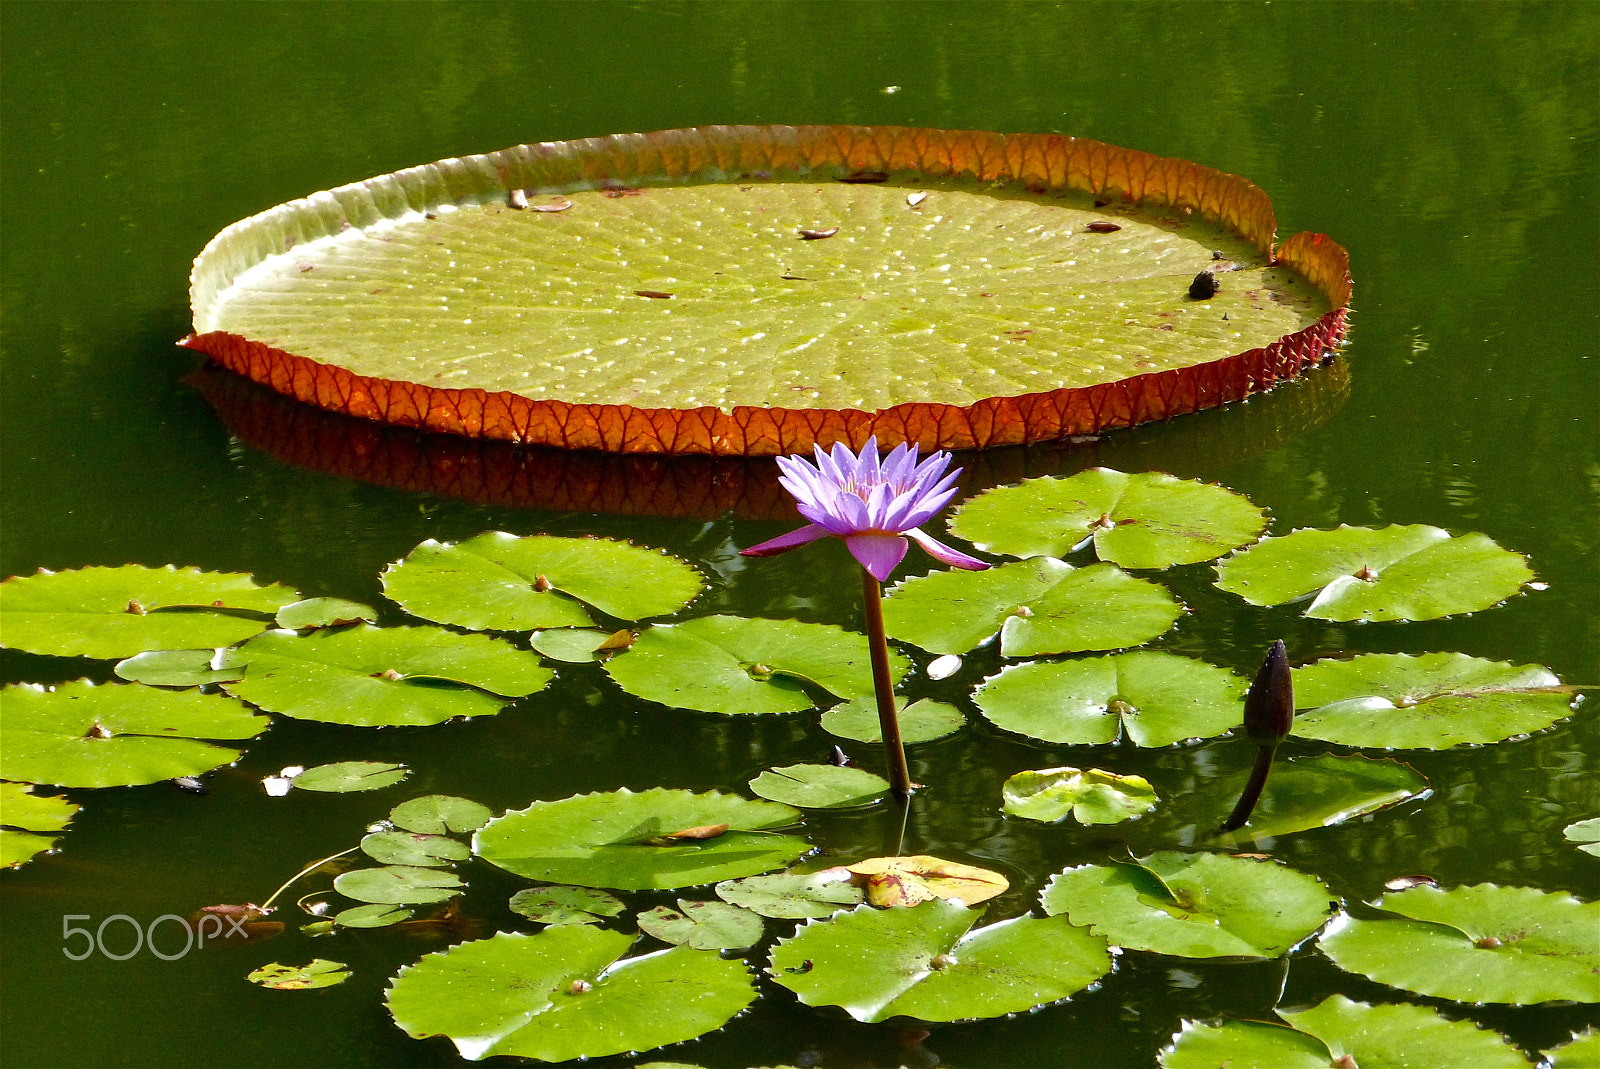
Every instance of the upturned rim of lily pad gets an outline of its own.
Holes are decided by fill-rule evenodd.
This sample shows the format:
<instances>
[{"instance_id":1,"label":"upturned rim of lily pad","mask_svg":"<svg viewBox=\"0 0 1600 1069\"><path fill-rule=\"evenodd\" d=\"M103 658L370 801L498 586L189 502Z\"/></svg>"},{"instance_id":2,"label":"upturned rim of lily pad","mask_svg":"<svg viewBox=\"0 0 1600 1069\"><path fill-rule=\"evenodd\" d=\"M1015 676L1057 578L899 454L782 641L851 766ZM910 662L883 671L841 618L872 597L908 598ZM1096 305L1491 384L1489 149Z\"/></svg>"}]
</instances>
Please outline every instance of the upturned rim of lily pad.
<instances>
[{"instance_id":1,"label":"upturned rim of lily pad","mask_svg":"<svg viewBox=\"0 0 1600 1069\"><path fill-rule=\"evenodd\" d=\"M279 392L314 405L391 424L530 445L630 453L776 455L843 442L857 449L874 434L886 448L907 441L928 449L968 449L1056 440L1159 419L1239 400L1321 362L1344 337L1351 286L1347 251L1323 234L1299 233L1277 246L1274 214L1267 194L1246 179L1184 161L1062 135L861 126L714 126L521 145L496 152L442 160L293 200L226 227L199 254L190 279L195 332L178 343ZM764 405L653 408L532 398L510 392L451 388L363 375L210 326L217 299L244 271L292 245L440 206L504 201L514 189L534 194L691 182L768 182L777 174L849 180L862 175L920 178L966 178L1043 193L1072 189L1129 205L1184 211L1233 230L1272 262L1296 270L1327 298L1331 309L1315 322L1264 346L1205 362L1093 385L989 398L967 405L912 401L873 411Z\"/></svg>"}]
</instances>

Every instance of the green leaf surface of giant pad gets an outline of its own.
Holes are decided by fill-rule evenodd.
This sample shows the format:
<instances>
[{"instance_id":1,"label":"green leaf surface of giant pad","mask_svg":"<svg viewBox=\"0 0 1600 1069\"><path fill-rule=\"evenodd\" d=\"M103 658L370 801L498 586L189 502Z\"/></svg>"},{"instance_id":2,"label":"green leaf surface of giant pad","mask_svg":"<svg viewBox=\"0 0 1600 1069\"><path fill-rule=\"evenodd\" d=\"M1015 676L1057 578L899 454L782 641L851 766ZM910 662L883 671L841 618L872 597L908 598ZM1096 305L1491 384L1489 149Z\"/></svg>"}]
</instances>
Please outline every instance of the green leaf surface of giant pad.
<instances>
[{"instance_id":1,"label":"green leaf surface of giant pad","mask_svg":"<svg viewBox=\"0 0 1600 1069\"><path fill-rule=\"evenodd\" d=\"M1247 823L1238 831L1214 838L1217 845L1239 844L1342 823L1424 795L1429 789L1428 780L1402 762L1332 755L1276 761L1261 796ZM1210 836L1228 817L1245 784L1247 772L1209 780L1185 800L1182 816L1202 835Z\"/></svg>"},{"instance_id":2,"label":"green leaf surface of giant pad","mask_svg":"<svg viewBox=\"0 0 1600 1069\"><path fill-rule=\"evenodd\" d=\"M404 865L388 865L383 867L350 870L339 875L334 882L335 890L350 898L370 903L416 905L443 902L459 893L464 885L456 874L435 868Z\"/></svg>"},{"instance_id":3,"label":"green leaf surface of giant pad","mask_svg":"<svg viewBox=\"0 0 1600 1069\"><path fill-rule=\"evenodd\" d=\"M1053 662L1031 662L1008 666L979 686L972 697L980 712L997 727L1053 743L1084 745L1113 743L1123 736L1137 746L1168 746L1186 739L1221 735L1240 724L1246 682L1229 670L1189 658L1158 651L1135 651L1118 655Z\"/></svg>"},{"instance_id":4,"label":"green leaf surface of giant pad","mask_svg":"<svg viewBox=\"0 0 1600 1069\"><path fill-rule=\"evenodd\" d=\"M1590 1027L1579 1033L1575 1033L1569 1042L1555 1046L1543 1052L1550 1069L1597 1069L1600 1065L1600 1028Z\"/></svg>"},{"instance_id":5,"label":"green leaf surface of giant pad","mask_svg":"<svg viewBox=\"0 0 1600 1069\"><path fill-rule=\"evenodd\" d=\"M751 792L760 797L802 808L839 808L865 805L882 799L889 789L889 782L865 769L827 764L799 764L768 769L749 782Z\"/></svg>"},{"instance_id":6,"label":"green leaf surface of giant pad","mask_svg":"<svg viewBox=\"0 0 1600 1069\"><path fill-rule=\"evenodd\" d=\"M1367 654L1348 660L1327 659L1293 670L1292 679L1297 711L1291 733L1350 746L1442 749L1457 745L1485 744L1539 731L1572 714L1571 698L1559 690L1560 680L1544 667L1490 661L1457 653L1434 653L1415 656L1400 654Z\"/></svg>"},{"instance_id":7,"label":"green leaf surface of giant pad","mask_svg":"<svg viewBox=\"0 0 1600 1069\"><path fill-rule=\"evenodd\" d=\"M625 692L671 707L731 714L760 714L802 711L815 706L800 685L806 681L843 698L867 697L874 693L867 637L831 625L718 615L648 628L630 648L607 661L604 669ZM910 663L901 653L890 650L891 673L897 681L909 670Z\"/></svg>"},{"instance_id":8,"label":"green leaf surface of giant pad","mask_svg":"<svg viewBox=\"0 0 1600 1069\"><path fill-rule=\"evenodd\" d=\"M1217 1026L1186 1021L1171 1046L1162 1051L1158 1064L1165 1069L1326 1069L1330 1066L1352 1065L1367 1069L1403 1069L1407 1067L1461 1066L1476 1069L1529 1069L1529 1061L1504 1038L1464 1020L1449 1020L1430 1007L1407 1004L1370 1005L1334 995L1303 1011L1276 1010L1278 1016L1291 1024L1289 1028L1252 1021L1227 1021Z\"/></svg>"},{"instance_id":9,"label":"green leaf surface of giant pad","mask_svg":"<svg viewBox=\"0 0 1600 1069\"><path fill-rule=\"evenodd\" d=\"M1374 905L1406 919L1363 920L1344 915L1323 934L1318 946L1341 968L1407 991L1465 1002L1525 1004L1564 1000L1586 1003L1600 1003L1600 903L1581 901L1564 892L1483 884L1449 889L1421 886L1380 897Z\"/></svg>"},{"instance_id":10,"label":"green leaf surface of giant pad","mask_svg":"<svg viewBox=\"0 0 1600 1069\"><path fill-rule=\"evenodd\" d=\"M877 910L865 906L803 925L794 936L779 941L770 954L769 975L808 1005L841 1007L858 1021L875 1022L902 1015L932 1022L997 1017L1053 1003L1081 991L1111 970L1111 960L1104 941L1061 918L1016 917L970 931L982 911L936 898L909 908Z\"/></svg>"},{"instance_id":11,"label":"green leaf surface of giant pad","mask_svg":"<svg viewBox=\"0 0 1600 1069\"><path fill-rule=\"evenodd\" d=\"M306 769L292 777L292 784L297 789L328 793L352 793L380 789L399 783L410 773L406 766L389 762L365 761L349 761L325 764Z\"/></svg>"},{"instance_id":12,"label":"green leaf surface of giant pad","mask_svg":"<svg viewBox=\"0 0 1600 1069\"><path fill-rule=\"evenodd\" d=\"M930 699L921 699L905 704L904 699L897 696L898 714L902 743L906 745L942 738L960 729L965 723L965 717L956 706ZM875 697L861 697L842 703L822 713L821 727L831 734L856 741L870 743L882 743L881 723Z\"/></svg>"},{"instance_id":13,"label":"green leaf surface of giant pad","mask_svg":"<svg viewBox=\"0 0 1600 1069\"><path fill-rule=\"evenodd\" d=\"M811 849L803 838L764 830L793 823L800 813L787 805L712 792L704 793L656 788L636 793L624 788L614 792L580 795L534 805L499 816L474 835L475 854L518 875L547 882L633 890L682 888L753 875L783 867Z\"/></svg>"},{"instance_id":14,"label":"green leaf surface of giant pad","mask_svg":"<svg viewBox=\"0 0 1600 1069\"><path fill-rule=\"evenodd\" d=\"M585 627L593 622L580 601L620 619L634 620L677 612L700 592L704 582L691 566L665 553L610 539L512 535L492 530L459 543L422 542L402 561L386 569L381 577L386 595L416 616L473 630L530 631L542 628Z\"/></svg>"},{"instance_id":15,"label":"green leaf surface of giant pad","mask_svg":"<svg viewBox=\"0 0 1600 1069\"><path fill-rule=\"evenodd\" d=\"M220 656L224 663L243 663L246 667L244 679L225 684L225 690L260 707L297 718L361 726L431 725L453 718L498 714L510 700L542 689L554 676L535 655L484 635L464 635L433 626L379 628L363 625L302 635L282 630L269 631Z\"/></svg>"},{"instance_id":16,"label":"green leaf surface of giant pad","mask_svg":"<svg viewBox=\"0 0 1600 1069\"><path fill-rule=\"evenodd\" d=\"M747 949L761 940L764 929L762 918L754 912L720 901L691 901L679 899L676 909L661 905L639 914L637 920L640 930L667 943L711 951Z\"/></svg>"},{"instance_id":17,"label":"green leaf surface of giant pad","mask_svg":"<svg viewBox=\"0 0 1600 1069\"><path fill-rule=\"evenodd\" d=\"M1322 926L1337 903L1321 880L1272 861L1216 854L1167 851L1119 864L1078 866L1054 875L1041 894L1041 902L1048 915L1067 914L1074 923L1088 926L1115 945L1176 956L1198 958L1239 956L1278 957Z\"/></svg>"},{"instance_id":18,"label":"green leaf surface of giant pad","mask_svg":"<svg viewBox=\"0 0 1600 1069\"><path fill-rule=\"evenodd\" d=\"M719 1028L749 1005L757 995L745 962L683 947L618 961L635 940L632 936L581 924L554 925L532 935L502 933L429 955L399 971L387 989L387 1005L397 1024L416 1039L442 1034L452 1040L463 1059L475 1060L501 1055L557 1062L645 1050L691 1039Z\"/></svg>"},{"instance_id":19,"label":"green leaf surface of giant pad","mask_svg":"<svg viewBox=\"0 0 1600 1069\"><path fill-rule=\"evenodd\" d=\"M52 849L80 807L61 797L36 795L24 783L0 783L0 838L0 867L16 867L45 851Z\"/></svg>"},{"instance_id":20,"label":"green leaf surface of giant pad","mask_svg":"<svg viewBox=\"0 0 1600 1069\"><path fill-rule=\"evenodd\" d=\"M1141 815L1157 805L1156 792L1143 777L1110 773L1104 770L1062 767L1019 772L1008 778L1002 786L1003 811L1011 815L1048 823L1063 820L1069 813L1081 824L1114 824Z\"/></svg>"},{"instance_id":21,"label":"green leaf surface of giant pad","mask_svg":"<svg viewBox=\"0 0 1600 1069\"><path fill-rule=\"evenodd\" d=\"M853 908L864 901L865 892L853 882L853 874L843 868L834 868L812 873L785 873L724 881L716 885L716 894L725 901L772 919L802 919L827 917L840 910Z\"/></svg>"},{"instance_id":22,"label":"green leaf surface of giant pad","mask_svg":"<svg viewBox=\"0 0 1600 1069\"><path fill-rule=\"evenodd\" d=\"M0 584L0 645L38 654L119 659L146 651L220 647L235 644L268 627L277 608L299 599L297 592L279 585L260 586L246 574L202 572L196 568L126 566L94 567L11 578Z\"/></svg>"},{"instance_id":23,"label":"green leaf surface of giant pad","mask_svg":"<svg viewBox=\"0 0 1600 1069\"><path fill-rule=\"evenodd\" d=\"M252 738L267 726L269 718L253 714L241 703L221 695L157 689L134 684L96 686L83 680L48 689L34 685L6 687L3 694L4 716L0 721L0 779L75 787L96 787L144 784L206 772L237 760L242 751L199 740L212 739L235 740Z\"/></svg>"},{"instance_id":24,"label":"green leaf surface of giant pad","mask_svg":"<svg viewBox=\"0 0 1600 1069\"><path fill-rule=\"evenodd\" d=\"M1042 477L1011 486L993 488L963 503L950 518L950 531L985 551L1019 557L1063 557L1085 540L1092 540L1098 558L1128 568L1158 568L1211 560L1255 540L1267 526L1265 513L1242 496L1222 487L1154 472L1130 474L1105 468L1093 468L1067 478Z\"/></svg>"},{"instance_id":25,"label":"green leaf surface of giant pad","mask_svg":"<svg viewBox=\"0 0 1600 1069\"><path fill-rule=\"evenodd\" d=\"M1281 537L1269 537L1217 565L1217 586L1257 605L1277 605L1314 595L1303 615L1329 621L1427 620L1490 608L1515 594L1535 577L1523 556L1504 549L1480 532L1454 536L1439 528L1418 524L1377 529L1343 526L1330 530L1302 529Z\"/></svg>"},{"instance_id":26,"label":"green leaf surface of giant pad","mask_svg":"<svg viewBox=\"0 0 1600 1069\"><path fill-rule=\"evenodd\" d=\"M1238 399L1317 362L1342 334L1349 289L1347 255L1323 235L1299 234L1274 250L1272 208L1261 190L1236 176L1072 137L898 128L722 126L538 145L429 164L284 204L227 228L201 254L192 277L193 347L287 394L357 416L556 448L663 453L771 454L805 449L845 425L947 449L1021 443L1154 419ZM1202 269L1215 284L1199 298L1191 292Z\"/></svg>"},{"instance_id":27,"label":"green leaf surface of giant pad","mask_svg":"<svg viewBox=\"0 0 1600 1069\"><path fill-rule=\"evenodd\" d=\"M902 581L889 592L883 607L887 635L939 654L962 654L999 633L1001 653L1007 657L1115 649L1138 645L1166 632L1183 613L1183 606L1160 585L1130 576L1112 564L1097 564L1078 569L1052 557L1039 557L978 571L944 571Z\"/></svg>"}]
</instances>

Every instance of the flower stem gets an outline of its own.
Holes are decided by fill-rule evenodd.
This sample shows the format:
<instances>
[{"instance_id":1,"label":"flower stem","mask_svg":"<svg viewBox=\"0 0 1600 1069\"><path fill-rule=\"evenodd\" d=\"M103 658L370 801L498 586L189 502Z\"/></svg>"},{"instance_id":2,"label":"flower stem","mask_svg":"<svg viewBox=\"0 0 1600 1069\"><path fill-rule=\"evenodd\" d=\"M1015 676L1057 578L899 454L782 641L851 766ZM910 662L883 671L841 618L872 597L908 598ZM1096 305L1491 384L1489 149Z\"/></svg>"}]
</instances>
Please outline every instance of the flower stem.
<instances>
[{"instance_id":1,"label":"flower stem","mask_svg":"<svg viewBox=\"0 0 1600 1069\"><path fill-rule=\"evenodd\" d=\"M882 611L880 582L872 575L862 568L864 612L873 670L874 686L891 787L896 798L904 803L909 797L912 790L899 726Z\"/></svg>"},{"instance_id":2,"label":"flower stem","mask_svg":"<svg viewBox=\"0 0 1600 1069\"><path fill-rule=\"evenodd\" d=\"M1259 800L1268 777L1275 753L1275 746L1258 746L1255 762L1249 779L1239 799L1230 815L1220 828L1221 832L1231 832L1243 826L1248 820Z\"/></svg>"}]
</instances>

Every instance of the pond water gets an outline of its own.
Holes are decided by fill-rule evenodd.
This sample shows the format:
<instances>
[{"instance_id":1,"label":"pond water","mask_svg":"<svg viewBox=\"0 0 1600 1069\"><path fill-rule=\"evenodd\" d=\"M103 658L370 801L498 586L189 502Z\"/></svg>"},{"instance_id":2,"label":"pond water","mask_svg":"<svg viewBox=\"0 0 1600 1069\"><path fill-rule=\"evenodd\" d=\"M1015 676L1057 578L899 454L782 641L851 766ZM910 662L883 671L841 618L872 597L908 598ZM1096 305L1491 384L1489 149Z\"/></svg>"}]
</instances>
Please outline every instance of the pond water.
<instances>
[{"instance_id":1,"label":"pond water","mask_svg":"<svg viewBox=\"0 0 1600 1069\"><path fill-rule=\"evenodd\" d=\"M1110 435L1101 442L969 457L965 491L1100 464L1222 482L1271 510L1276 534L1311 525L1417 523L1481 532L1529 557L1547 588L1474 615L1420 624L1339 625L1305 620L1295 608L1250 609L1210 588L1209 566L1178 567L1159 577L1197 610L1156 645L1248 672L1279 636L1297 662L1336 652L1449 650L1548 667L1570 683L1600 683L1600 478L1595 415L1600 398L1596 84L1600 9L1592 5L598 4L516 5L5 5L3 57L3 575L122 562L191 564L382 605L377 573L424 539L457 540L487 530L630 538L698 562L713 583L694 609L857 625L858 590L837 545L750 563L735 551L787 529L765 465L571 463L389 435L378 462L356 467L334 449L366 432L188 372L188 264L222 225L295 196L426 161L526 142L717 123L847 122L1072 133L1247 175L1273 197L1281 233L1322 230L1349 248L1357 287L1346 364L1233 408ZM311 859L343 849L405 796L451 792L503 809L617 786L738 790L764 767L825 759L832 743L811 714L742 719L646 707L585 666L498 716L428 728L371 730L281 719L200 797L166 785L67 792L83 807L57 853L0 875L3 1055L7 1065L436 1065L458 1060L446 1040L411 1041L381 1005L387 978L439 944L380 930L315 941L301 935L180 958L67 959L63 916L155 918L218 902L259 901ZM1184 1018L1254 1017L1326 997L1419 1002L1500 1031L1531 1053L1596 1020L1593 1006L1476 1007L1408 995L1339 970L1309 945L1284 962L1210 963L1130 953L1097 989L1024 1016L929 1029L871 1026L805 1007L771 984L749 1014L688 1047L597 1063L1041 1066L1147 1066ZM1354 903L1374 899L1391 876L1426 872L1447 886L1490 882L1598 895L1600 862L1562 840L1564 825L1600 814L1600 738L1592 697L1551 731L1485 748L1407 753L1433 795L1361 821L1277 839L1270 851ZM918 851L1000 868L1014 883L990 915L1022 913L1052 872L1120 853L1125 832L1001 818L999 784L1015 771L1083 761L1147 776L1175 806L1198 781L1248 766L1249 745L1235 737L1168 750L1050 748L990 729L969 710L966 729L911 750L913 778L927 784L904 825L889 806L810 818L812 840L839 857ZM370 794L264 796L258 780L283 766L348 759L402 760L415 771L404 786ZM243 982L257 965L322 956L350 963L352 980L320 992L274 993ZM110 664L3 652L5 683L110 679ZM467 903L490 931L519 922L502 904L523 882L476 862ZM959 702L1000 663L992 651L920 692Z\"/></svg>"}]
</instances>

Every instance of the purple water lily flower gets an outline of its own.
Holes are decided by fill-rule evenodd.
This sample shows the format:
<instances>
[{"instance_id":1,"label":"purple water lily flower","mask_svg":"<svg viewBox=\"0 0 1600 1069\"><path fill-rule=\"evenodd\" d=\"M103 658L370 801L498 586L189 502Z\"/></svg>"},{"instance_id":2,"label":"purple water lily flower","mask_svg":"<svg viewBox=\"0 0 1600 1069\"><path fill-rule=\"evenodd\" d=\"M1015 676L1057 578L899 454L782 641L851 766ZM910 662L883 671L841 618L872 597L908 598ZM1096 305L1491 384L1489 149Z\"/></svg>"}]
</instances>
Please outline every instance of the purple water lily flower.
<instances>
[{"instance_id":1,"label":"purple water lily flower","mask_svg":"<svg viewBox=\"0 0 1600 1069\"><path fill-rule=\"evenodd\" d=\"M742 551L742 555L763 556L780 553L823 537L840 537L864 569L881 583L886 580L908 551L907 537L914 539L931 555L950 566L972 570L986 569L990 565L941 543L917 528L944 507L956 495L955 480L961 469L944 473L952 457L946 452L937 452L918 463L917 446L898 445L880 462L875 436L867 440L857 458L844 444L836 444L830 454L815 446L816 466L797 456L776 458L783 473L779 483L795 498L798 510L810 523L805 527Z\"/></svg>"}]
</instances>

